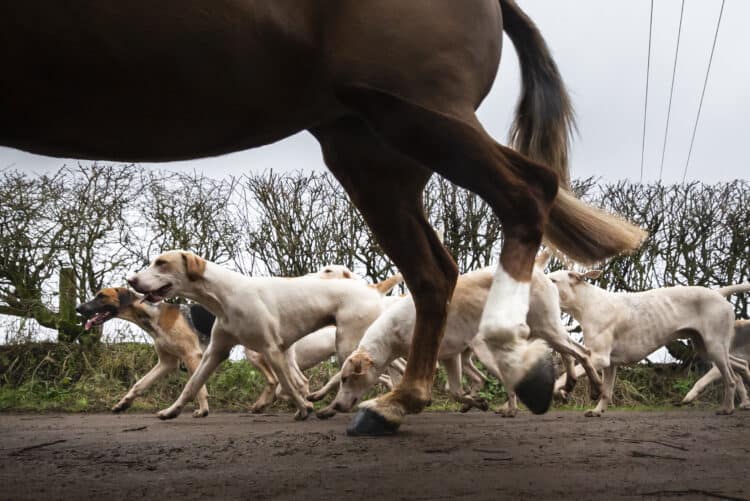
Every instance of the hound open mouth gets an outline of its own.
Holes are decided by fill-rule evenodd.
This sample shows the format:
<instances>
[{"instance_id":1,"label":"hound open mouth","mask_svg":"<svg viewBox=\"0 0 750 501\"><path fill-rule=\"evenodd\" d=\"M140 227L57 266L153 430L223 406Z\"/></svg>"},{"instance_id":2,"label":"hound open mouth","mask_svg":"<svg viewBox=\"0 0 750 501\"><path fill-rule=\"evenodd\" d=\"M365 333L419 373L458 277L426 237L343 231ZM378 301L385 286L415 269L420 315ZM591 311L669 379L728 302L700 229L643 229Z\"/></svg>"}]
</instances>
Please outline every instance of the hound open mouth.
<instances>
[{"instance_id":1,"label":"hound open mouth","mask_svg":"<svg viewBox=\"0 0 750 501\"><path fill-rule=\"evenodd\" d=\"M167 284L159 289L145 293L144 298L147 302L156 303L163 301L167 295L172 286L171 284Z\"/></svg>"},{"instance_id":2,"label":"hound open mouth","mask_svg":"<svg viewBox=\"0 0 750 501\"><path fill-rule=\"evenodd\" d=\"M112 317L112 313L108 311L104 311L95 314L90 318L86 320L84 327L85 330L90 330L92 327L97 326L102 324Z\"/></svg>"}]
</instances>

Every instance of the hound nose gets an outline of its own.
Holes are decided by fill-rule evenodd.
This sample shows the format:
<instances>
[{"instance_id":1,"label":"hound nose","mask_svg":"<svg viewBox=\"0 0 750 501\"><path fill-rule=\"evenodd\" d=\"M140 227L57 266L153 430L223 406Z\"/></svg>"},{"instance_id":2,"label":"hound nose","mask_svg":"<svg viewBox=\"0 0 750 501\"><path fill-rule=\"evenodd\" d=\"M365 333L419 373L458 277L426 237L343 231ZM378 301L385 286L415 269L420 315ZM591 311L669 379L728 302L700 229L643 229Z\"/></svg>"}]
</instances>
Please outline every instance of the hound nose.
<instances>
[{"instance_id":1,"label":"hound nose","mask_svg":"<svg viewBox=\"0 0 750 501\"><path fill-rule=\"evenodd\" d=\"M80 314L83 314L84 310L84 305L82 304L78 304L75 309L76 312Z\"/></svg>"},{"instance_id":2,"label":"hound nose","mask_svg":"<svg viewBox=\"0 0 750 501\"><path fill-rule=\"evenodd\" d=\"M126 278L127 283L133 288L136 289L138 281L136 276L135 275L131 275Z\"/></svg>"}]
</instances>

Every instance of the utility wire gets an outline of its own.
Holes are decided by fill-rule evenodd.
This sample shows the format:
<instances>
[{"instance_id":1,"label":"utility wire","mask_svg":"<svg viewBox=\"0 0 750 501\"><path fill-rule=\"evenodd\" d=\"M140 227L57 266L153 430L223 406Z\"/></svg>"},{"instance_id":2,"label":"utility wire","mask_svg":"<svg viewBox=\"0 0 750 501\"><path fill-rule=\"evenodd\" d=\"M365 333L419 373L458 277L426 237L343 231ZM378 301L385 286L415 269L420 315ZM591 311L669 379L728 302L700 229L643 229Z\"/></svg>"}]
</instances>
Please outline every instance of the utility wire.
<instances>
[{"instance_id":1,"label":"utility wire","mask_svg":"<svg viewBox=\"0 0 750 501\"><path fill-rule=\"evenodd\" d=\"M679 21L677 39L673 68L673 72L671 84L668 108L667 121L666 121L661 160L659 174L659 182L661 182L663 173L663 169L667 140L670 121L672 101L673 95L678 58L684 10L685 0L682 0L681 5L680 17Z\"/></svg>"},{"instance_id":2,"label":"utility wire","mask_svg":"<svg viewBox=\"0 0 750 501\"><path fill-rule=\"evenodd\" d=\"M646 76L645 90L644 111L643 120L642 143L640 174L640 182L643 183L645 150L646 128L648 102L649 88L650 68L652 45L653 17L654 0L651 0L650 9L649 31Z\"/></svg>"},{"instance_id":3,"label":"utility wire","mask_svg":"<svg viewBox=\"0 0 750 501\"><path fill-rule=\"evenodd\" d=\"M725 0L722 0L721 6L717 22L711 50L707 68L703 88L701 94L699 105L692 133L689 150L683 174L682 182L685 183L687 172L691 157L698 124L701 113L710 72L715 51L720 26L725 4Z\"/></svg>"}]
</instances>

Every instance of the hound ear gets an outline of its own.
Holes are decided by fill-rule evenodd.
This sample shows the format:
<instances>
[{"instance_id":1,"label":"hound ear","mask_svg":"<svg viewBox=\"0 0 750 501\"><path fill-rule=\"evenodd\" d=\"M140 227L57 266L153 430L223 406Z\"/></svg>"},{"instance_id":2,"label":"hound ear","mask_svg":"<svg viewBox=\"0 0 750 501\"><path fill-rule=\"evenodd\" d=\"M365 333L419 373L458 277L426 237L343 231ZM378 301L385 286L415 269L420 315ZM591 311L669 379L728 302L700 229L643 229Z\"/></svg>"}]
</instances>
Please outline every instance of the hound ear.
<instances>
[{"instance_id":1,"label":"hound ear","mask_svg":"<svg viewBox=\"0 0 750 501\"><path fill-rule=\"evenodd\" d=\"M596 279L600 277L602 272L601 270L590 270L583 275L584 278L592 279L592 280Z\"/></svg>"},{"instance_id":2,"label":"hound ear","mask_svg":"<svg viewBox=\"0 0 750 501\"><path fill-rule=\"evenodd\" d=\"M569 271L568 274L569 278L573 280L575 282L582 282L583 280L583 276L581 273L573 271Z\"/></svg>"},{"instance_id":3,"label":"hound ear","mask_svg":"<svg viewBox=\"0 0 750 501\"><path fill-rule=\"evenodd\" d=\"M356 352L351 355L342 368L342 377L347 377L351 375L363 375L372 367L373 363L372 358L365 352Z\"/></svg>"},{"instance_id":4,"label":"hound ear","mask_svg":"<svg viewBox=\"0 0 750 501\"><path fill-rule=\"evenodd\" d=\"M119 288L118 291L118 301L120 307L125 307L129 306L133 303L134 299L134 295L129 289L125 288Z\"/></svg>"},{"instance_id":5,"label":"hound ear","mask_svg":"<svg viewBox=\"0 0 750 501\"><path fill-rule=\"evenodd\" d=\"M205 260L192 253L184 252L181 254L187 277L191 281L195 281L202 278L205 270L206 264Z\"/></svg>"},{"instance_id":6,"label":"hound ear","mask_svg":"<svg viewBox=\"0 0 750 501\"><path fill-rule=\"evenodd\" d=\"M352 279L353 277L352 273L347 269L346 268L343 272L343 274L344 278L348 279Z\"/></svg>"}]
</instances>

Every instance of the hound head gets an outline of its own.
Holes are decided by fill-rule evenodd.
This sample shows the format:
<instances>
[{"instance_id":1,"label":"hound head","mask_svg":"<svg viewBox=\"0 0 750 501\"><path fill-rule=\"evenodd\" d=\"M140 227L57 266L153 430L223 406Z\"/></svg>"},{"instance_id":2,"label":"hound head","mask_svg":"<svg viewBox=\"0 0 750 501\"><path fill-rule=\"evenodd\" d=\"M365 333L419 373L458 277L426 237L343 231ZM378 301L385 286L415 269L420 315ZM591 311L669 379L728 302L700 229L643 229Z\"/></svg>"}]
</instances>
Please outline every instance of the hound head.
<instances>
[{"instance_id":1,"label":"hound head","mask_svg":"<svg viewBox=\"0 0 750 501\"><path fill-rule=\"evenodd\" d=\"M349 356L344 362L341 369L341 382L339 390L334 400L328 408L329 415L324 416L330 418L331 411L348 412L358 403L367 390L376 384L378 380L378 375L371 357L365 350L358 349Z\"/></svg>"},{"instance_id":2,"label":"hound head","mask_svg":"<svg viewBox=\"0 0 750 501\"><path fill-rule=\"evenodd\" d=\"M80 304L76 307L76 311L85 318L85 329L88 330L95 326L100 325L111 319L124 314L138 298L135 293L126 288L106 288L99 291L91 301Z\"/></svg>"},{"instance_id":3,"label":"hound head","mask_svg":"<svg viewBox=\"0 0 750 501\"><path fill-rule=\"evenodd\" d=\"M585 273L581 273L569 270L560 270L546 275L549 279L557 288L559 293L561 309L565 311L575 306L577 302L577 297L581 287L586 285L585 279L597 279L601 274L601 270L592 270Z\"/></svg>"},{"instance_id":4,"label":"hound head","mask_svg":"<svg viewBox=\"0 0 750 501\"><path fill-rule=\"evenodd\" d=\"M144 294L147 301L156 302L172 297L185 290L190 290L195 283L202 281L207 261L190 252L180 251L168 251L155 258L147 269L129 276L127 280L133 289Z\"/></svg>"},{"instance_id":5,"label":"hound head","mask_svg":"<svg viewBox=\"0 0 750 501\"><path fill-rule=\"evenodd\" d=\"M326 265L316 272L311 274L320 278L327 279L355 279L359 277L347 267L343 265Z\"/></svg>"}]
</instances>

